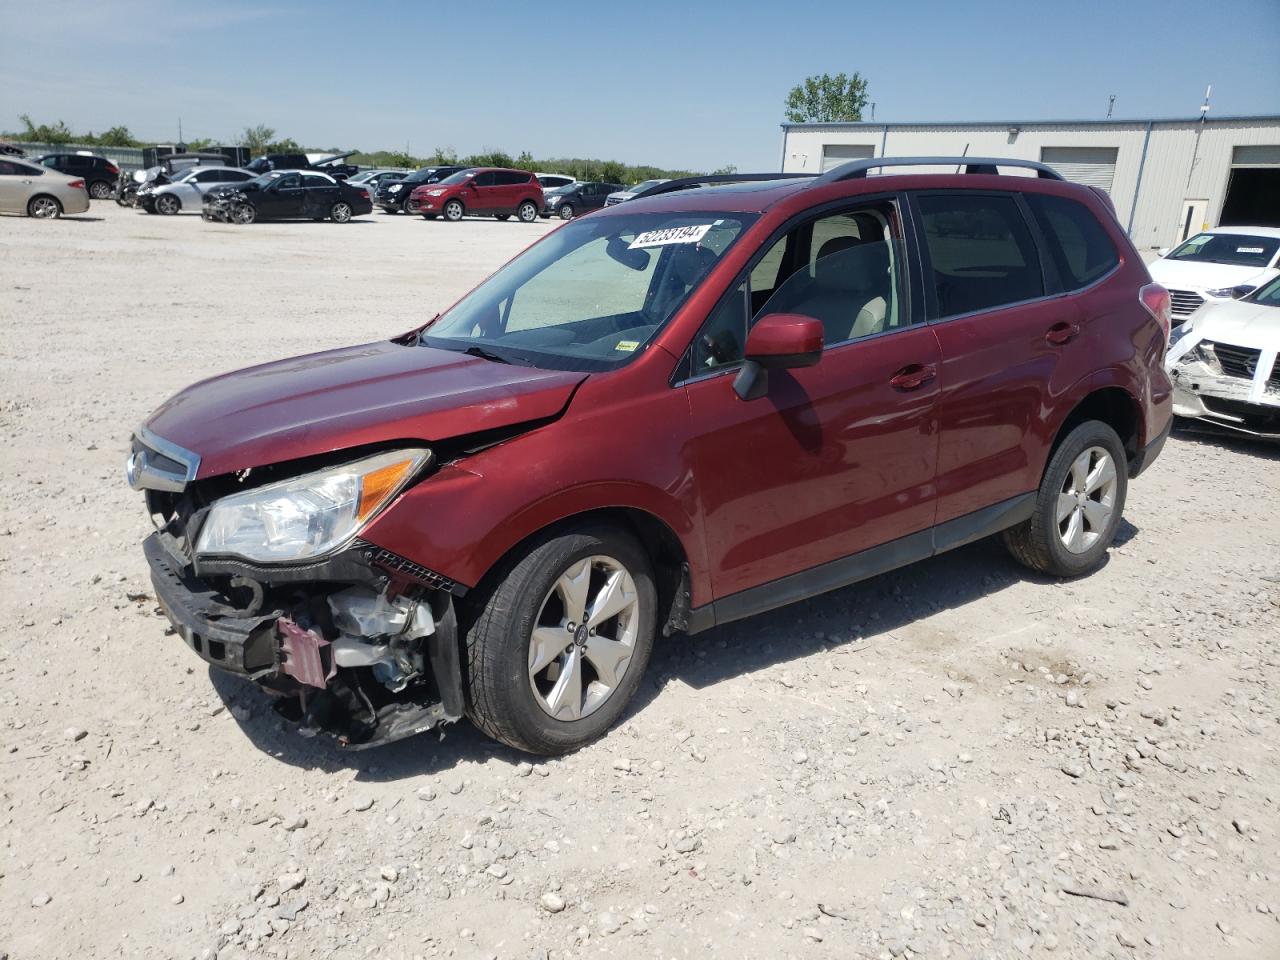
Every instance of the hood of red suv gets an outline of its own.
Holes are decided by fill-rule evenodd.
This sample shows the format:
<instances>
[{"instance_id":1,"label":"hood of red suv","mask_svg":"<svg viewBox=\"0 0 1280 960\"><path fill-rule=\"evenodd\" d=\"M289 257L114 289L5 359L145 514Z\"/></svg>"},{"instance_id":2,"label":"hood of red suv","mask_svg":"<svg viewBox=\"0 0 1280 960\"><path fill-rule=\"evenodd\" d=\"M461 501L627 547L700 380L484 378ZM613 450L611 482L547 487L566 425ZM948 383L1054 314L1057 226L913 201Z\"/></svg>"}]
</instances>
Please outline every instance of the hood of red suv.
<instances>
[{"instance_id":1,"label":"hood of red suv","mask_svg":"<svg viewBox=\"0 0 1280 960\"><path fill-rule=\"evenodd\" d=\"M586 374L503 364L451 351L386 342L374 342L251 367L196 383L168 399L144 424L155 434L199 455L201 478L368 444L398 440L436 441L552 417L561 412Z\"/></svg>"}]
</instances>

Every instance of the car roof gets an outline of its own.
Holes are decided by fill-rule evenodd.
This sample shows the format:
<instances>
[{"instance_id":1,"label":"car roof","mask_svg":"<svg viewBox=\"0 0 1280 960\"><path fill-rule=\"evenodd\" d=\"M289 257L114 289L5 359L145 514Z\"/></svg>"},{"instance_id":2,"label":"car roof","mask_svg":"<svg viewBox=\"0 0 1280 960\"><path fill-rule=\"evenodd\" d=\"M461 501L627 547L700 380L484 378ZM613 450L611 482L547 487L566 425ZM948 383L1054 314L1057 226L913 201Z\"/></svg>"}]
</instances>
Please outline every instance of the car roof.
<instances>
[{"instance_id":1,"label":"car roof","mask_svg":"<svg viewBox=\"0 0 1280 960\"><path fill-rule=\"evenodd\" d=\"M1210 234L1223 234L1246 235L1280 238L1280 227L1254 226L1222 226L1200 232Z\"/></svg>"}]
</instances>

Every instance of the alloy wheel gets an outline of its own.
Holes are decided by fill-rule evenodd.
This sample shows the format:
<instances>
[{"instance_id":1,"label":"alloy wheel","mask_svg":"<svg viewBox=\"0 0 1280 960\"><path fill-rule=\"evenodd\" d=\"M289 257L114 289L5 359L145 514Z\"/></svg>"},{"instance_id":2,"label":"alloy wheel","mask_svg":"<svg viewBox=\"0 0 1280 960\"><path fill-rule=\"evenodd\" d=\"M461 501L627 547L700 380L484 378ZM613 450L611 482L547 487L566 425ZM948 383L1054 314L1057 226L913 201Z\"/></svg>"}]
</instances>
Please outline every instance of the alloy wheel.
<instances>
[{"instance_id":1,"label":"alloy wheel","mask_svg":"<svg viewBox=\"0 0 1280 960\"><path fill-rule=\"evenodd\" d=\"M456 200L451 200L446 203L443 211L446 219L450 221L457 221L463 218L464 212L461 202Z\"/></svg>"},{"instance_id":2,"label":"alloy wheel","mask_svg":"<svg viewBox=\"0 0 1280 960\"><path fill-rule=\"evenodd\" d=\"M1092 446L1083 451L1072 463L1058 497L1056 515L1058 532L1064 546L1072 553L1083 553L1090 549L1108 529L1114 512L1117 483L1116 465L1110 453L1102 447Z\"/></svg>"},{"instance_id":3,"label":"alloy wheel","mask_svg":"<svg viewBox=\"0 0 1280 960\"><path fill-rule=\"evenodd\" d=\"M533 223L537 218L537 210L535 206L532 202L526 201L519 206L518 211L518 216L521 221L527 223Z\"/></svg>"},{"instance_id":4,"label":"alloy wheel","mask_svg":"<svg viewBox=\"0 0 1280 960\"><path fill-rule=\"evenodd\" d=\"M95 181L90 186L89 190L90 196L94 199L106 199L110 196L111 190L110 185L102 181Z\"/></svg>"},{"instance_id":5,"label":"alloy wheel","mask_svg":"<svg viewBox=\"0 0 1280 960\"><path fill-rule=\"evenodd\" d=\"M34 218L46 219L59 217L61 210L60 206L54 198L41 196L32 200L29 206L29 214Z\"/></svg>"},{"instance_id":6,"label":"alloy wheel","mask_svg":"<svg viewBox=\"0 0 1280 960\"><path fill-rule=\"evenodd\" d=\"M155 200L155 209L160 213L166 215L174 215L178 213L180 204L176 197L169 194L162 194Z\"/></svg>"},{"instance_id":7,"label":"alloy wheel","mask_svg":"<svg viewBox=\"0 0 1280 960\"><path fill-rule=\"evenodd\" d=\"M256 217L256 209L250 204L242 203L236 205L231 212L232 219L235 223L244 225L252 223Z\"/></svg>"},{"instance_id":8,"label":"alloy wheel","mask_svg":"<svg viewBox=\"0 0 1280 960\"><path fill-rule=\"evenodd\" d=\"M352 209L350 205L344 202L334 203L329 214L335 223L346 223L352 218Z\"/></svg>"},{"instance_id":9,"label":"alloy wheel","mask_svg":"<svg viewBox=\"0 0 1280 960\"><path fill-rule=\"evenodd\" d=\"M562 220L569 220L573 218L575 214L572 204L568 203L562 203L558 209L558 214Z\"/></svg>"},{"instance_id":10,"label":"alloy wheel","mask_svg":"<svg viewBox=\"0 0 1280 960\"><path fill-rule=\"evenodd\" d=\"M577 561L562 573L544 599L529 638L528 677L536 701L544 712L561 721L578 721L600 708L617 690L630 665L639 632L639 595L633 577L616 559L599 555Z\"/></svg>"}]
</instances>

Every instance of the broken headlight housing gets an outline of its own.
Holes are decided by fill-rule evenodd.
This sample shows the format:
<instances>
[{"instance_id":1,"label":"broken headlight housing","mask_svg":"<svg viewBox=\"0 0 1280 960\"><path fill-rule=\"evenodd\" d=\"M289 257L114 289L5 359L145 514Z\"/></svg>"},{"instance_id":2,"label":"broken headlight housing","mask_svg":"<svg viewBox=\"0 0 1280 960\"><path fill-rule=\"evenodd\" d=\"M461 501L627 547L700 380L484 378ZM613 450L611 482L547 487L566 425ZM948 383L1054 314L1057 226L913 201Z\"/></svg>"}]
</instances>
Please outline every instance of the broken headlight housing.
<instances>
[{"instance_id":1,"label":"broken headlight housing","mask_svg":"<svg viewBox=\"0 0 1280 960\"><path fill-rule=\"evenodd\" d=\"M337 467L329 468L217 499L200 529L195 552L203 556L235 556L252 562L281 563L318 558L351 538L402 490L431 460L430 450L415 448L385 452Z\"/></svg>"}]
</instances>

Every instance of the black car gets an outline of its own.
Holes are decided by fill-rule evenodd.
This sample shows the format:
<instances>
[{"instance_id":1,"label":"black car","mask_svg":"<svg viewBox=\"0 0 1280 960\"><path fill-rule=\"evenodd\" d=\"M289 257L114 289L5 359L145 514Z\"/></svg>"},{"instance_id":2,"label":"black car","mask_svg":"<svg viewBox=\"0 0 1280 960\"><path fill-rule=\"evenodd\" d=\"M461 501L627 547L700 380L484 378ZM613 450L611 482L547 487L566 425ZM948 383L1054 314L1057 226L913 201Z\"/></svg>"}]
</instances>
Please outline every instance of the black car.
<instances>
[{"instance_id":1,"label":"black car","mask_svg":"<svg viewBox=\"0 0 1280 960\"><path fill-rule=\"evenodd\" d=\"M438 165L436 166L425 166L404 178L397 181L385 181L379 185L372 200L387 213L417 213L416 207L410 207L409 198L415 187L435 183L453 174L468 168L460 165Z\"/></svg>"},{"instance_id":2,"label":"black car","mask_svg":"<svg viewBox=\"0 0 1280 960\"><path fill-rule=\"evenodd\" d=\"M89 196L94 199L106 199L110 197L120 175L120 170L118 166L105 158L88 154L74 153L54 153L41 156L34 161L41 165L84 180Z\"/></svg>"},{"instance_id":3,"label":"black car","mask_svg":"<svg viewBox=\"0 0 1280 960\"><path fill-rule=\"evenodd\" d=\"M273 171L242 183L220 186L204 194L202 216L206 219L248 225L256 220L309 219L320 221L327 219L343 224L355 216L371 213L372 207L367 190L354 187L314 170Z\"/></svg>"},{"instance_id":4,"label":"black car","mask_svg":"<svg viewBox=\"0 0 1280 960\"><path fill-rule=\"evenodd\" d=\"M544 193L544 204L541 216L545 218L555 215L566 221L578 215L603 207L607 196L611 193L623 189L621 185L602 182L577 182L570 185L549 190Z\"/></svg>"},{"instance_id":5,"label":"black car","mask_svg":"<svg viewBox=\"0 0 1280 960\"><path fill-rule=\"evenodd\" d=\"M289 153L269 154L255 158L244 167L259 174L277 170L315 170L329 175L335 179L341 180L358 173L358 166L341 163L355 151L326 157L312 163L306 155L299 153Z\"/></svg>"}]
</instances>

